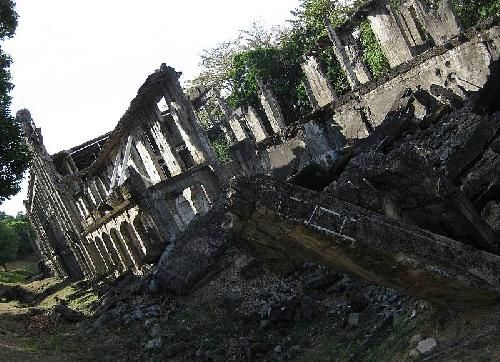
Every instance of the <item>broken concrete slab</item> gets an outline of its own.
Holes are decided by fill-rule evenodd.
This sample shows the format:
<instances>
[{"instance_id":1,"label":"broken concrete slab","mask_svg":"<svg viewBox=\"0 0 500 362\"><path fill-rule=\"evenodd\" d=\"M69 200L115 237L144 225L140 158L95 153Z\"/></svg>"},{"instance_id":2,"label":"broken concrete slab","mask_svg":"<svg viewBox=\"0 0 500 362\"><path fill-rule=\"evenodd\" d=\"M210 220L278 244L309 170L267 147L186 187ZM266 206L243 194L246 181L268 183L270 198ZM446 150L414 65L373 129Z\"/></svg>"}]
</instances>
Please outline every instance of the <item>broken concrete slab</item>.
<instances>
[{"instance_id":1,"label":"broken concrete slab","mask_svg":"<svg viewBox=\"0 0 500 362\"><path fill-rule=\"evenodd\" d=\"M452 306L470 306L497 303L500 299L500 256L481 251L456 241L392 219L326 195L279 182L268 177L258 176L248 179L238 179L233 182L229 193L228 220L225 225L233 234L235 243L250 253L272 264L297 264L310 260L333 267L381 285L401 289L411 295Z\"/></svg>"}]
</instances>

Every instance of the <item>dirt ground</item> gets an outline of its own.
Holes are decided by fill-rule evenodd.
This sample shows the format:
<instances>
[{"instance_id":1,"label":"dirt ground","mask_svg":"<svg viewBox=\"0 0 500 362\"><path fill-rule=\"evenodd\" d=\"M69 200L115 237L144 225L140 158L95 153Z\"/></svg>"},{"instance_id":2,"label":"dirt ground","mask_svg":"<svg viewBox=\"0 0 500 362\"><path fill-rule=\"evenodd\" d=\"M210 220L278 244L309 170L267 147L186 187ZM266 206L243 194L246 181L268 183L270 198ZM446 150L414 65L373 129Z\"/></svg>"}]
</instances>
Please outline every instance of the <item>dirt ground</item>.
<instances>
[{"instance_id":1,"label":"dirt ground","mask_svg":"<svg viewBox=\"0 0 500 362\"><path fill-rule=\"evenodd\" d=\"M98 325L92 315L97 304L95 291L85 283L72 283L51 278L28 283L24 278L35 268L29 261L12 265L8 278L0 272L3 285L20 285L35 298L29 303L0 300L0 361L76 361L115 360L148 361L173 360L187 361L260 360L334 361L414 361L418 360L475 361L500 361L500 305L464 312L444 310L420 301L413 301L398 315L383 327L379 319L350 326L322 314L308 320L295 320L268 324L230 312L222 306L224 289L231 284L228 273L223 273L190 295L169 300L170 307L160 307L160 314L152 318L140 318L129 322L117 321L104 325ZM70 323L57 316L51 309L61 301L86 315L82 322ZM416 341L433 337L439 345L432 355L420 356L415 353ZM264 280L261 274L255 281L246 281L241 287L242 294L255 282L258 287ZM157 337L161 339L161 345L151 348L145 346Z\"/></svg>"}]
</instances>

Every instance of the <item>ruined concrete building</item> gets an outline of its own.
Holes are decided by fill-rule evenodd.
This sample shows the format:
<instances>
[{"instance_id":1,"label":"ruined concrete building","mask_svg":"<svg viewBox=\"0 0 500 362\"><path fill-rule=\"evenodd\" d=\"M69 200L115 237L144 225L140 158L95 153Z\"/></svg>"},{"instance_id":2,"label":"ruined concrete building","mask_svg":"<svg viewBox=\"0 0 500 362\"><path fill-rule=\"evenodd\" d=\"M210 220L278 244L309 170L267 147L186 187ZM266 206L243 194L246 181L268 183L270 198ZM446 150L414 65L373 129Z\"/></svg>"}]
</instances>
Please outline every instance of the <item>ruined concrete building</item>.
<instances>
[{"instance_id":1,"label":"ruined concrete building","mask_svg":"<svg viewBox=\"0 0 500 362\"><path fill-rule=\"evenodd\" d=\"M416 295L437 299L442 294L465 301L469 294L462 291L466 286L483 291L479 299L490 300L500 296L499 265L500 199L498 195L498 161L500 120L496 101L467 103L475 92L490 86L482 98L498 97L498 89L487 82L498 63L500 51L500 28L495 18L463 33L447 1L440 1L437 10L418 0L407 1L395 10L385 1L372 1L363 6L344 27L335 29L326 22L332 48L351 86L350 92L338 98L315 53L305 54L302 67L313 112L298 121L288 119L270 88L259 79L262 113L252 108L231 110L220 96L202 89L187 98L178 82L179 73L164 65L148 77L114 131L61 153L47 155L40 132L25 109L19 113L33 157L26 209L38 236L37 246L42 260L55 274L91 278L131 270L141 274L163 254L159 269L172 268L169 259L178 254L169 247L187 239L182 236L196 218L209 212L235 175L248 177L234 186L224 228L237 233L243 247L254 246L254 254L276 261L291 261L309 258L338 267L375 282L406 289ZM362 60L356 26L367 18L392 70L386 75L374 80ZM218 137L224 137L230 145L228 161L220 163L211 144ZM211 96L220 108L215 118L204 105ZM203 112L211 121L202 127L198 119ZM458 267L445 267L445 258L455 259ZM442 290L435 287L437 277L444 279ZM172 269L170 275L182 275L184 271ZM199 262L186 259L191 269Z\"/></svg>"}]
</instances>

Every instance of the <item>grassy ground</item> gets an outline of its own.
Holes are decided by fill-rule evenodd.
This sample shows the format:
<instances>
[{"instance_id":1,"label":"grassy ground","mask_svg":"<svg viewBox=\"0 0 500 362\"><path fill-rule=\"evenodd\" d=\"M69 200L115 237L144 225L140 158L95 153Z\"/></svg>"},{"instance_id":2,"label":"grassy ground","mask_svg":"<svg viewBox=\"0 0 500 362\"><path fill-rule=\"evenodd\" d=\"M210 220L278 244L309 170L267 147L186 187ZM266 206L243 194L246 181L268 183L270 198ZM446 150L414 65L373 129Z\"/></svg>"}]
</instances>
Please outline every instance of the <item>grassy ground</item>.
<instances>
[{"instance_id":1,"label":"grassy ground","mask_svg":"<svg viewBox=\"0 0 500 362\"><path fill-rule=\"evenodd\" d=\"M96 300L96 296L90 287L82 287L81 283L72 283L68 281L52 278L29 282L25 279L36 272L36 262L28 260L14 263L8 265L8 271L0 270L0 277L1 283L11 286L18 285L32 293L35 297L35 301L30 305L23 305L16 301L7 302L0 300L0 361L67 361L124 360L148 360L141 345L144 332L141 325L137 324L133 326L96 329L93 324L93 320L87 319L79 323L68 323L54 317L50 310L57 304L63 301L70 307L86 314L90 314L92 303Z\"/></svg>"},{"instance_id":2,"label":"grassy ground","mask_svg":"<svg viewBox=\"0 0 500 362\"><path fill-rule=\"evenodd\" d=\"M417 345L411 341L417 333L423 338L434 337L439 345L434 360L473 361L500 361L500 305L464 312L452 312L436 309L425 303L415 305L416 312L397 316L379 333L380 319L353 327L340 326L324 316L310 321L294 321L265 326L258 320L243 320L221 308L221 299L208 284L188 296L175 298L175 312L167 318L161 318L155 321L161 327L164 344L160 349L150 350L144 349L144 343L151 339L145 327L145 320L128 324L115 323L112 327L95 327L93 318L89 318L77 324L68 323L54 317L49 311L62 300L71 308L90 314L97 295L84 283L73 283L52 278L26 283L25 278L19 278L17 283L37 296L36 302L29 306L13 302L0 302L0 361L92 361L96 360L133 361L194 360L197 351L210 350L212 357L219 357L223 360L245 360L247 356L242 346L245 342L251 347L253 360L272 360L281 357L274 352L278 346L293 360L306 361L410 361L419 360L410 353ZM18 263L14 272L18 275L27 275L33 266L28 263ZM181 352L172 357L168 354L169 346L183 345ZM367 345L368 335L381 336ZM4 272L0 272L2 279L13 280L10 273L8 279Z\"/></svg>"},{"instance_id":3,"label":"grassy ground","mask_svg":"<svg viewBox=\"0 0 500 362\"><path fill-rule=\"evenodd\" d=\"M34 275L37 271L36 262L33 260L28 259L28 260L17 261L12 263L7 263L7 271L4 271L1 267L0 274L0 283L9 284L25 284L30 276Z\"/></svg>"}]
</instances>

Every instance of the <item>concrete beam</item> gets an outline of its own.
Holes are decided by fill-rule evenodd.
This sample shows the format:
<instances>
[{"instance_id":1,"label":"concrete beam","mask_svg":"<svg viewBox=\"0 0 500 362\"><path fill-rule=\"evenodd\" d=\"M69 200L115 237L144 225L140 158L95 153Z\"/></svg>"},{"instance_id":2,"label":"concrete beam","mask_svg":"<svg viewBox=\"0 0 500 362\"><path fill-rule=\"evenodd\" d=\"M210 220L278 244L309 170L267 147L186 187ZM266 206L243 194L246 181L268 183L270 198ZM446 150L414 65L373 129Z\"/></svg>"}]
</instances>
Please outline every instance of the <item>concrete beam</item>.
<instances>
[{"instance_id":1,"label":"concrete beam","mask_svg":"<svg viewBox=\"0 0 500 362\"><path fill-rule=\"evenodd\" d=\"M224 226L233 232L235 242L242 248L274 265L281 263L297 265L309 260L333 267L380 285L401 289L411 295L451 306L464 307L496 303L500 302L500 256L477 250L459 242L389 218L320 193L307 190L262 176L233 181L229 194L228 220Z\"/></svg>"}]
</instances>

